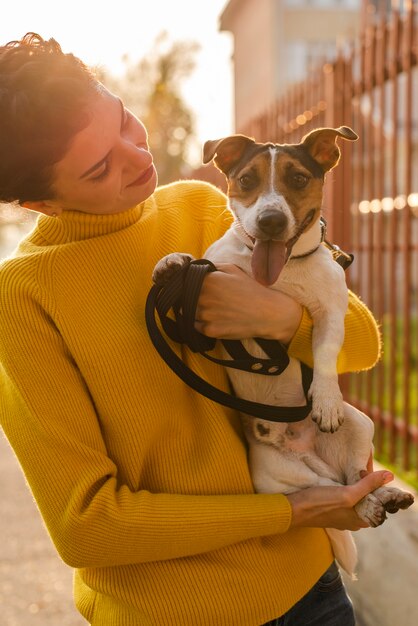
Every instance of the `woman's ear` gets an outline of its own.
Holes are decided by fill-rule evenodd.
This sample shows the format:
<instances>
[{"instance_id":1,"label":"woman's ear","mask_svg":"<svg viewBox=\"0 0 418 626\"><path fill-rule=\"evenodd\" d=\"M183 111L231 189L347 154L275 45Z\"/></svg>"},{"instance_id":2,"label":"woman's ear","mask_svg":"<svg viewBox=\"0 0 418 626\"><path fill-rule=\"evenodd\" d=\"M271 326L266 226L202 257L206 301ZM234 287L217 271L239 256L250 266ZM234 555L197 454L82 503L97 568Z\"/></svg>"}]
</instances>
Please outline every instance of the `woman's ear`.
<instances>
[{"instance_id":1,"label":"woman's ear","mask_svg":"<svg viewBox=\"0 0 418 626\"><path fill-rule=\"evenodd\" d=\"M44 214L53 217L57 217L63 211L48 201L25 201L21 206L31 211Z\"/></svg>"}]
</instances>

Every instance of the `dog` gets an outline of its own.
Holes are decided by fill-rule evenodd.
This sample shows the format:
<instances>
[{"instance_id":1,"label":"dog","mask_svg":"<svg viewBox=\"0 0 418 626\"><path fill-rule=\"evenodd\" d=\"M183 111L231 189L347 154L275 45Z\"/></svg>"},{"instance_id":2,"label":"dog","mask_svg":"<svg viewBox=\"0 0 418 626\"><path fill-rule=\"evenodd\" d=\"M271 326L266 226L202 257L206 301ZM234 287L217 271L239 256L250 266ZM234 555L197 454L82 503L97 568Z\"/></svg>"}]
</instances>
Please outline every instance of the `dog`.
<instances>
[{"instance_id":1,"label":"dog","mask_svg":"<svg viewBox=\"0 0 418 626\"><path fill-rule=\"evenodd\" d=\"M348 293L343 269L334 259L329 249L322 244L321 212L325 174L336 166L340 158L339 139L353 141L358 138L352 129L344 126L337 128L319 128L309 133L297 144L258 143L246 135L235 135L204 143L203 163L212 161L226 175L228 186L228 205L235 219L228 231L205 252L205 258L215 263L233 263L263 285L286 293L308 309L313 321L313 378L309 391L312 404L312 414L302 421L290 423L274 422L242 414L249 451L249 461L254 488L258 493L289 493L312 486L352 484L359 480L373 449L374 426L370 418L343 400L338 381L337 358L344 339L344 319L348 304ZM300 363L292 358L281 376L265 376L227 367L227 372L235 394L244 399L277 406L302 406L306 400L302 387ZM392 513L411 506L413 495L393 487L381 487L361 500L355 507L357 514L372 527L382 524L388 512ZM327 529L335 557L341 566L354 578L357 559L356 547L350 532ZM165 280L194 257L186 253L171 253L158 262L153 273L154 282ZM244 347L257 358L267 358L255 340L243 340Z\"/></svg>"}]
</instances>

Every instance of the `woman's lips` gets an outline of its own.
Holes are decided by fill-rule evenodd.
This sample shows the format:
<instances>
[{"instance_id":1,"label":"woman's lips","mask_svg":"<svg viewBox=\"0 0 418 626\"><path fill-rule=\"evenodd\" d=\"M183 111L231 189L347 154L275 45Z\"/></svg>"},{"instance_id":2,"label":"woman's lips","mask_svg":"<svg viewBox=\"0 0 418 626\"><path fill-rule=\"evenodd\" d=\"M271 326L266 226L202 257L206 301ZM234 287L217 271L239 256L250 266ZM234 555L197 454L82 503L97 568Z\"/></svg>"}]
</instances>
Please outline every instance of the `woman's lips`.
<instances>
[{"instance_id":1,"label":"woman's lips","mask_svg":"<svg viewBox=\"0 0 418 626\"><path fill-rule=\"evenodd\" d=\"M130 187L135 186L139 186L145 184L152 176L154 172L154 167L153 162L137 179L127 186Z\"/></svg>"}]
</instances>

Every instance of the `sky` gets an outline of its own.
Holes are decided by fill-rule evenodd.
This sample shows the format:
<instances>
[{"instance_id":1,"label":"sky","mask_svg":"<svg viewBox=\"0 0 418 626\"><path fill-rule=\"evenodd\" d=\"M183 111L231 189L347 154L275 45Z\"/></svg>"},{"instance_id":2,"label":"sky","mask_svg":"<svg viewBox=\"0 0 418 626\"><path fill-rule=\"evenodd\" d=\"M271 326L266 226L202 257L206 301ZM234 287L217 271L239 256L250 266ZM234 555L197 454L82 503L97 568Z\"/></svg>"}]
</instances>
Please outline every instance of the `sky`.
<instances>
[{"instance_id":1,"label":"sky","mask_svg":"<svg viewBox=\"0 0 418 626\"><path fill-rule=\"evenodd\" d=\"M184 83L182 94L195 115L197 136L200 143L227 135L233 130L232 77L232 35L219 32L219 17L229 0L69 0L65 3L58 0L11 0L3 9L0 24L0 45L22 37L28 31L36 32L45 38L54 37L61 45L65 52L73 52L89 65L100 65L117 75L123 71L122 56L127 53L132 61L138 60L151 49L155 39L162 31L167 31L170 41L186 40L198 42L201 47L196 56L197 66L192 76Z\"/></svg>"}]
</instances>

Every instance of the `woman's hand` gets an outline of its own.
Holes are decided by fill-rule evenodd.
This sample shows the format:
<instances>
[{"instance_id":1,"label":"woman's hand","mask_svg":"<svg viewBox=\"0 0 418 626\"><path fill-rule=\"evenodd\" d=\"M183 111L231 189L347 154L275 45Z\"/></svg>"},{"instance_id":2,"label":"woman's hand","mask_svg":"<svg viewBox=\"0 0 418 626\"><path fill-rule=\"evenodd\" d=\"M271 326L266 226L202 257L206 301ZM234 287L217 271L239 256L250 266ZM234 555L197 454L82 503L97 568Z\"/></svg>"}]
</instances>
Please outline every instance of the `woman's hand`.
<instances>
[{"instance_id":1,"label":"woman's hand","mask_svg":"<svg viewBox=\"0 0 418 626\"><path fill-rule=\"evenodd\" d=\"M208 273L204 280L198 303L195 326L197 330L210 337L230 339L241 339L255 337L280 340L284 343L290 342L300 323L303 308L294 300L285 294L263 286L251 278L235 265L225 264L217 264L219 271Z\"/></svg>"},{"instance_id":2,"label":"woman's hand","mask_svg":"<svg viewBox=\"0 0 418 626\"><path fill-rule=\"evenodd\" d=\"M365 496L379 487L393 480L393 474L385 470L368 473L354 485L346 486L312 487L287 495L292 507L292 516L291 527L311 527L334 528L342 530L350 530L354 531L368 527L368 524L358 517L353 507Z\"/></svg>"}]
</instances>

